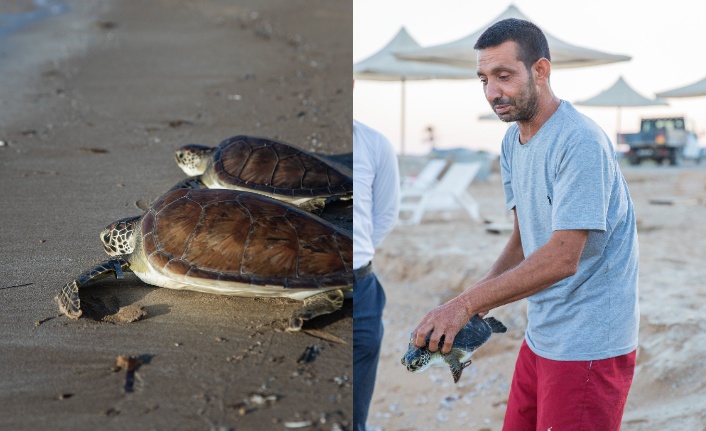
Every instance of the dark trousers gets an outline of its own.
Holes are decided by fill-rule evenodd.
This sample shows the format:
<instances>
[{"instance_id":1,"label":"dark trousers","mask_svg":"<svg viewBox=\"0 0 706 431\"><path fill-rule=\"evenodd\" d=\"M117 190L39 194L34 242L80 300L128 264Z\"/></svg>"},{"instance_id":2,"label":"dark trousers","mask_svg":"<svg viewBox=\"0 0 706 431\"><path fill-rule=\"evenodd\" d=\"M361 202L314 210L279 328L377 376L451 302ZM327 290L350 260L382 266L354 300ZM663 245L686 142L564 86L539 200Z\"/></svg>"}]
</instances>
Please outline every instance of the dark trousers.
<instances>
[{"instance_id":1,"label":"dark trousers","mask_svg":"<svg viewBox=\"0 0 706 431\"><path fill-rule=\"evenodd\" d=\"M363 277L354 281L353 306L354 356L353 379L353 431L365 431L365 426L374 389L381 344L383 335L382 313L386 299L382 286L373 272Z\"/></svg>"}]
</instances>

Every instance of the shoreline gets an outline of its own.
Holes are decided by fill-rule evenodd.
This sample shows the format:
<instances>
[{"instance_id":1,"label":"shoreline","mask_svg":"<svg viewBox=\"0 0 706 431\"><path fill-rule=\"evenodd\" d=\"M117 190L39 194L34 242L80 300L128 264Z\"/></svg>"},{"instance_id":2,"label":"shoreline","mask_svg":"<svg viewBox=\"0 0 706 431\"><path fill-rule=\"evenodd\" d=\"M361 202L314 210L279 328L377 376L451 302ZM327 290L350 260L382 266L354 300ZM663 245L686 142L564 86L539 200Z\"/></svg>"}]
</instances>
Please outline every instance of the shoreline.
<instances>
[{"instance_id":1,"label":"shoreline","mask_svg":"<svg viewBox=\"0 0 706 431\"><path fill-rule=\"evenodd\" d=\"M27 4L18 4L16 3L14 7L10 6L5 13L0 14L0 38L18 31L27 25L68 12L68 7L64 2L51 0L33 0L31 6Z\"/></svg>"}]
</instances>

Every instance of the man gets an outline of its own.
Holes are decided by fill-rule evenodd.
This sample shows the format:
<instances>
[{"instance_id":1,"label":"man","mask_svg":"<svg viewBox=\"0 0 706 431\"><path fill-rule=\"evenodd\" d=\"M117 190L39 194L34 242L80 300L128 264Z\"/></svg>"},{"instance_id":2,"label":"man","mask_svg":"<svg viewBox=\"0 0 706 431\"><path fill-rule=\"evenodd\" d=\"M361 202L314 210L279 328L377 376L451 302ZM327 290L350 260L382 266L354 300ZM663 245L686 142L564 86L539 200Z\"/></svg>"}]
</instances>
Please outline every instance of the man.
<instances>
[{"instance_id":1,"label":"man","mask_svg":"<svg viewBox=\"0 0 706 431\"><path fill-rule=\"evenodd\" d=\"M354 210L353 242L354 248L354 288L353 298L354 312L354 364L353 379L354 413L354 431L364 431L374 387L383 333L382 314L385 303L385 294L381 285L372 270L372 261L376 248L393 228L397 220L399 205L399 175L396 155L388 140L378 132L354 120L353 134Z\"/></svg>"},{"instance_id":2,"label":"man","mask_svg":"<svg viewBox=\"0 0 706 431\"><path fill-rule=\"evenodd\" d=\"M441 352L448 352L458 331L472 316L527 297L528 327L517 359L503 429L508 431L577 429L602 431L619 430L624 407L634 372L639 316L637 297L638 247L633 206L610 140L599 126L553 94L549 84L551 64L547 41L540 29L525 20L508 19L494 24L481 35L476 44L479 76L486 98L501 120L515 123L507 132L502 143L501 168L507 208L514 211L514 229L507 244L487 275L458 296L427 314L414 331L414 345L423 346L426 335L431 332L430 348L434 349L443 333L446 338Z\"/></svg>"}]
</instances>

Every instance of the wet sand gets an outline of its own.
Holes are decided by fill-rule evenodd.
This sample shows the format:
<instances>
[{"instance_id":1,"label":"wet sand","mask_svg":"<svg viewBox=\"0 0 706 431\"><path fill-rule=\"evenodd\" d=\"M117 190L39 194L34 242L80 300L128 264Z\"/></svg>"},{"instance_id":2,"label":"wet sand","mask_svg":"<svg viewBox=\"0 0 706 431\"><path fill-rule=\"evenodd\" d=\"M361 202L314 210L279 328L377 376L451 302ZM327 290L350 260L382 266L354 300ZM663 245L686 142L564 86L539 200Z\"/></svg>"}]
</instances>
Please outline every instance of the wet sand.
<instances>
[{"instance_id":1,"label":"wet sand","mask_svg":"<svg viewBox=\"0 0 706 431\"><path fill-rule=\"evenodd\" d=\"M148 312L145 319L129 324L114 324L83 318L75 321L59 315L53 299L62 285L105 257L97 233L115 219L134 215L184 177L172 158L174 149L189 143L212 145L239 133L280 139L306 149L329 154L351 152L352 4L346 1L268 1L185 0L81 2L66 1L70 11L28 25L0 39L0 142L0 299L3 303L0 323L0 428L17 430L52 429L125 429L138 423L140 429L284 429L286 424L311 424L304 429L346 429L352 418L352 305L347 302L343 310L310 323L308 328L320 330L344 340L346 344L323 340L304 333L290 334L279 330L297 303L289 300L226 297L150 287L129 273L123 281L104 279L86 289L86 299L109 309L127 305L141 306ZM114 371L117 356L136 356L142 360L126 393L126 370ZM315 345L320 352L311 363L299 359ZM29 7L27 1L10 3L17 11Z\"/></svg>"},{"instance_id":2,"label":"wet sand","mask_svg":"<svg viewBox=\"0 0 706 431\"><path fill-rule=\"evenodd\" d=\"M487 234L484 224L471 221L462 213L429 213L419 226L398 226L384 242L376 258L376 270L387 293L383 349L369 423L373 430L388 431L446 429L492 431L501 430L515 360L526 326L524 300L490 312L508 327L507 334L496 334L473 355L473 364L465 370L458 384L454 384L449 368L434 368L419 374L411 374L399 362L406 349L410 332L430 309L452 298L486 273L505 245L509 233ZM706 167L686 164L680 168L647 166L623 168L636 209L640 247L640 299L641 315L637 367L621 428L627 431L680 430L702 430L706 425L706 381L702 371L706 358L705 336L706 318L702 310L706 299ZM485 182L474 182L468 190L480 203L481 217L501 225L511 221L505 209L500 178L496 173ZM652 199L669 198L675 205L651 204Z\"/></svg>"}]
</instances>

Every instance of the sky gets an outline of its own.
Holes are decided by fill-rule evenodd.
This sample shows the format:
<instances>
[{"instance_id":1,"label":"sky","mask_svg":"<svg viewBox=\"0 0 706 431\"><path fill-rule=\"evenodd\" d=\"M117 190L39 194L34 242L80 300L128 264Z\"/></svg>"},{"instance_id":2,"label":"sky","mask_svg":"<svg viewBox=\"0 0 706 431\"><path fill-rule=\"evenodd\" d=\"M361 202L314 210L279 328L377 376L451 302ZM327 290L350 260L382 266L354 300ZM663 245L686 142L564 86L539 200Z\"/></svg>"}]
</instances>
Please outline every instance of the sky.
<instances>
[{"instance_id":1,"label":"sky","mask_svg":"<svg viewBox=\"0 0 706 431\"><path fill-rule=\"evenodd\" d=\"M642 0L596 0L577 2L561 0L526 0L482 2L471 0L354 0L353 62L357 63L383 48L403 26L422 47L454 41L488 25L512 4L543 30L569 43L588 48L633 57L630 61L578 69L552 70L551 86L557 96L572 103L589 98L608 88L621 76L638 92L651 99L656 93L696 82L706 76L706 56L702 53L706 42L706 17L698 0L671 0L667 2L649 2ZM357 80L354 89L354 118L385 134L399 153L404 149L404 154L426 154L430 149L427 128L432 126L436 148L462 147L499 154L501 139L508 125L498 120L478 120L479 115L492 112L483 95L481 83L476 79L459 81L453 80L408 81L406 85L406 143L401 146L401 83ZM669 106L622 108L618 126L618 109L611 107L576 107L595 120L615 140L616 132L638 132L640 117L651 117L684 115L692 121L696 132L702 135L702 145L706 144L706 97L668 99Z\"/></svg>"}]
</instances>

